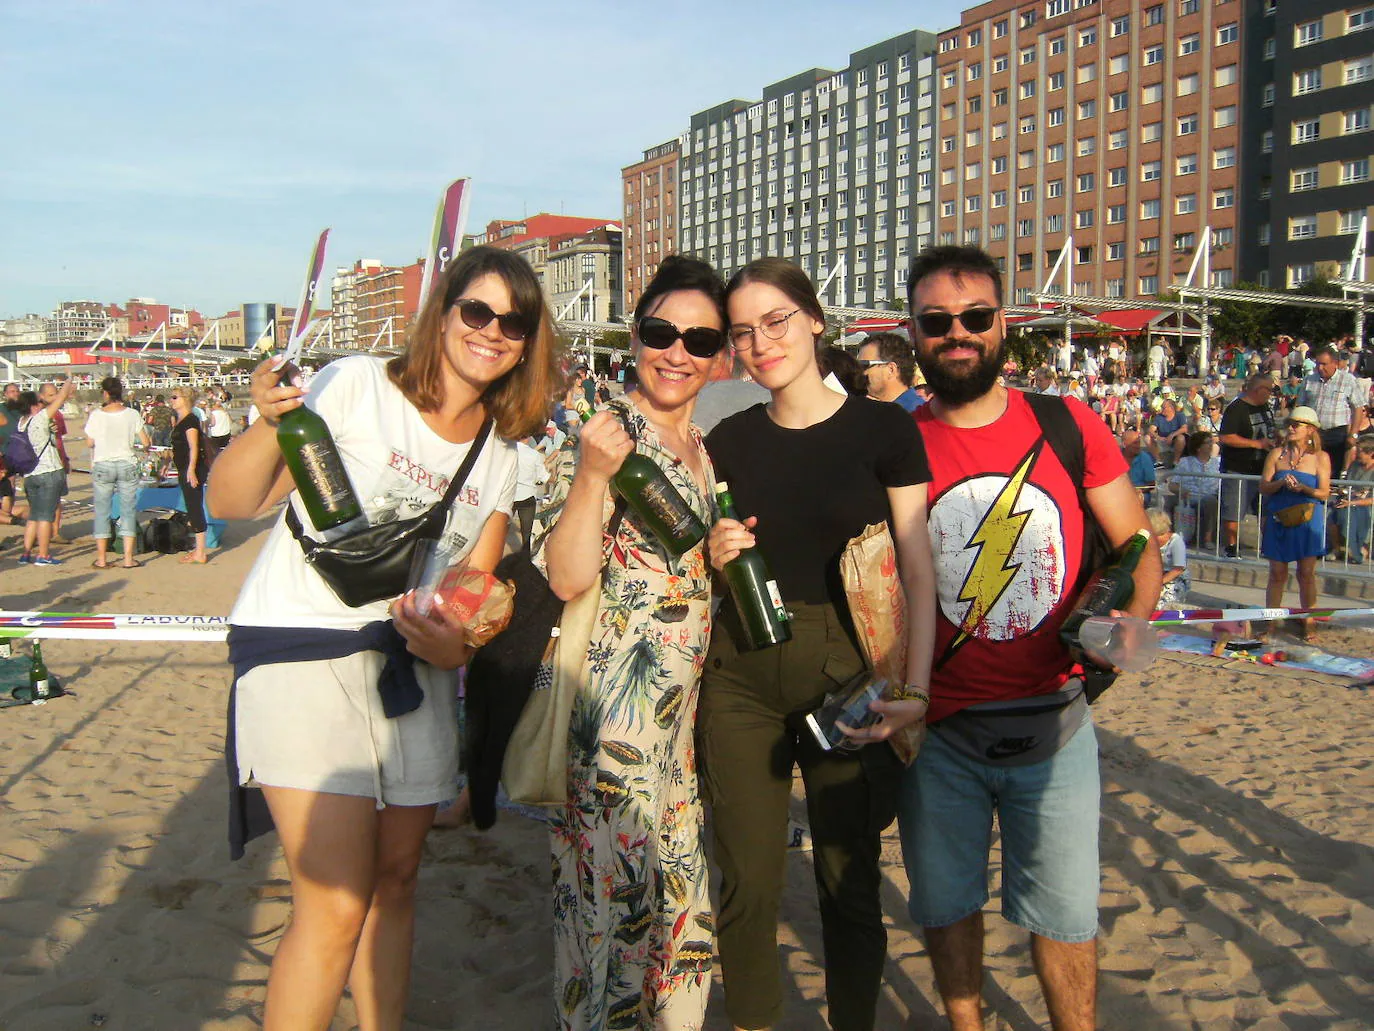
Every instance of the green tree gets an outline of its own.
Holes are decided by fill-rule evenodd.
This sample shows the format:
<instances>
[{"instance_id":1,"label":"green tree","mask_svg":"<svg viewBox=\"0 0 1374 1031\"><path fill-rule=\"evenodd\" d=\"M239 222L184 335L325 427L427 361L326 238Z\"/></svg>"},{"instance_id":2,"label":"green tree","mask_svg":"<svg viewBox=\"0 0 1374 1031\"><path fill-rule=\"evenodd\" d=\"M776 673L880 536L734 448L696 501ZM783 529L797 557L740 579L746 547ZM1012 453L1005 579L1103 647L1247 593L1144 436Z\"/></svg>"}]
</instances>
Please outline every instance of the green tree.
<instances>
[{"instance_id":1,"label":"green tree","mask_svg":"<svg viewBox=\"0 0 1374 1031\"><path fill-rule=\"evenodd\" d=\"M1275 310L1267 336L1284 333L1319 345L1332 341L1353 332L1354 322L1352 311L1333 308L1284 305ZM1341 288L1330 282L1327 278L1318 276L1299 287L1286 292L1291 296L1309 296L1339 298L1343 296Z\"/></svg>"},{"instance_id":2,"label":"green tree","mask_svg":"<svg viewBox=\"0 0 1374 1031\"><path fill-rule=\"evenodd\" d=\"M1215 344L1237 344L1262 341L1273 333L1272 329L1275 305L1250 301L1217 301L1211 303L1211 320ZM1239 283L1236 289L1265 292L1274 292L1255 284Z\"/></svg>"}]
</instances>

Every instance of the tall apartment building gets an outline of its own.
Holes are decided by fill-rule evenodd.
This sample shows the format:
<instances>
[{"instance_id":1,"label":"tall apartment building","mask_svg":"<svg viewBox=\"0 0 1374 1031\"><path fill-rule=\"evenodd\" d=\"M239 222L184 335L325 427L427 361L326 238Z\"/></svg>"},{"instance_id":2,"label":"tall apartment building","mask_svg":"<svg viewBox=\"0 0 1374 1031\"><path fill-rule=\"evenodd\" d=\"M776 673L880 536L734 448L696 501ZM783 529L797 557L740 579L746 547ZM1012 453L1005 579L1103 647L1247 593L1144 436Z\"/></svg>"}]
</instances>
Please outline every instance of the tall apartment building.
<instances>
[{"instance_id":1,"label":"tall apartment building","mask_svg":"<svg viewBox=\"0 0 1374 1031\"><path fill-rule=\"evenodd\" d=\"M604 322L619 321L623 318L622 235L617 227L607 226L586 233L563 238L552 246L544 271L545 292L555 315L576 300L568 315L570 320ZM590 289L583 293L589 278L592 284Z\"/></svg>"},{"instance_id":2,"label":"tall apartment building","mask_svg":"<svg viewBox=\"0 0 1374 1031\"><path fill-rule=\"evenodd\" d=\"M356 304L356 287L358 278L378 272L381 268L381 262L375 259L360 259L350 268L341 267L336 269L331 282L332 335L334 347L353 348L361 346L358 340Z\"/></svg>"},{"instance_id":3,"label":"tall apartment building","mask_svg":"<svg viewBox=\"0 0 1374 1031\"><path fill-rule=\"evenodd\" d=\"M1301 4L1260 0L1250 5L1246 21L1247 109L1246 132L1240 149L1248 180L1260 185L1252 202L1246 205L1247 221L1253 220L1254 232L1244 234L1242 260L1245 278L1279 288L1296 288L1318 273L1330 278L1342 275L1364 215L1374 222L1374 131L1374 4L1337 0L1310 0Z\"/></svg>"},{"instance_id":4,"label":"tall apartment building","mask_svg":"<svg viewBox=\"0 0 1374 1031\"><path fill-rule=\"evenodd\" d=\"M624 294L622 312L632 312L645 286L655 273L662 258L677 251L677 179L682 140L675 139L646 150L642 160L622 169L623 199Z\"/></svg>"},{"instance_id":5,"label":"tall apartment building","mask_svg":"<svg viewBox=\"0 0 1374 1031\"><path fill-rule=\"evenodd\" d=\"M368 348L380 339L382 346L400 347L404 341L404 333L418 311L420 290L425 262L421 260L403 267L385 267L357 276L354 282L354 313L356 320L355 347Z\"/></svg>"},{"instance_id":6,"label":"tall apartment building","mask_svg":"<svg viewBox=\"0 0 1374 1031\"><path fill-rule=\"evenodd\" d=\"M1071 272L1076 293L1116 297L1153 296L1182 281L1204 225L1213 229L1212 286L1234 286L1237 266L1237 206L1244 200L1238 174L1244 17L1240 0L1042 0L1031 4L995 0L964 11L959 28L940 33L938 48L937 170L939 241L981 245L1005 266L1008 302L1027 303L1072 234Z\"/></svg>"},{"instance_id":7,"label":"tall apartment building","mask_svg":"<svg viewBox=\"0 0 1374 1031\"><path fill-rule=\"evenodd\" d=\"M60 347L94 341L101 335L110 320L102 303L94 301L71 301L60 303L47 323L47 342L49 346Z\"/></svg>"},{"instance_id":8,"label":"tall apartment building","mask_svg":"<svg viewBox=\"0 0 1374 1031\"><path fill-rule=\"evenodd\" d=\"M819 286L843 259L843 270L822 301L874 306L902 296L911 250L925 246L934 230L933 194L920 194L920 174L931 169L934 35L914 30L852 53L844 70L810 69L764 88L761 101L732 100L693 115L680 147L679 250L706 258L727 276L757 256L781 256L799 263Z\"/></svg>"}]
</instances>

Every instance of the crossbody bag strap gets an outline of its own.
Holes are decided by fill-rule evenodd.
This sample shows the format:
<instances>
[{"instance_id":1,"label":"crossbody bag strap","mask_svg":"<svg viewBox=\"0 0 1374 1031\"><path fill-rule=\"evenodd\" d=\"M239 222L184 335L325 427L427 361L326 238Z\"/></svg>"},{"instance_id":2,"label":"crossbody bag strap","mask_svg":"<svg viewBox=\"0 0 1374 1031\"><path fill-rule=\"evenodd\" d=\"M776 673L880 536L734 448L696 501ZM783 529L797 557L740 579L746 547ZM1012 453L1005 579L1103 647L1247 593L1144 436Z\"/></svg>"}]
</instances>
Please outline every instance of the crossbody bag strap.
<instances>
[{"instance_id":1,"label":"crossbody bag strap","mask_svg":"<svg viewBox=\"0 0 1374 1031\"><path fill-rule=\"evenodd\" d=\"M466 482L490 434L493 422L489 415L482 424L457 472L451 479L443 497L424 516L427 522L423 532L424 536L437 539L444 523L444 515ZM285 522L294 537L299 543L307 556L318 546L318 542L303 533L303 528L293 506L287 501Z\"/></svg>"}]
</instances>

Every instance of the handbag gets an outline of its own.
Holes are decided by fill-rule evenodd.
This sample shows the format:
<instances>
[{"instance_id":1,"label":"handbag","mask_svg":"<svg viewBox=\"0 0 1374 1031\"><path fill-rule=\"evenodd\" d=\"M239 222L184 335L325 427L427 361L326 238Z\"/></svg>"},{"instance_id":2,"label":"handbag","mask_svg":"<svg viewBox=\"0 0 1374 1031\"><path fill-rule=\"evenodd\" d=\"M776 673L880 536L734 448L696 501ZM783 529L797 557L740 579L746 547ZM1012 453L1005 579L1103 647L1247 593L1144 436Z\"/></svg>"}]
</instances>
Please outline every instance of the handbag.
<instances>
[{"instance_id":1,"label":"handbag","mask_svg":"<svg viewBox=\"0 0 1374 1031\"><path fill-rule=\"evenodd\" d=\"M468 698L476 700L489 684L511 692L511 681L502 682L499 671L502 666L514 672L520 655L540 657L532 672L527 664L515 684L527 685L528 696L507 741L503 742L489 729L484 747L475 753L489 757L482 765L489 768L500 762L500 780L513 802L539 806L557 806L566 803L568 770L567 740L572 707L582 676L601 594L601 573L587 590L561 606L546 581L530 561L528 550L507 557L502 563L518 563L517 580L517 609L508 628L480 651L468 668ZM606 533L613 538L618 534L626 503L618 498ZM478 791L474 782L473 806L475 822L480 825ZM522 579L530 582L522 600L520 592ZM479 806L487 807L485 796Z\"/></svg>"},{"instance_id":2,"label":"handbag","mask_svg":"<svg viewBox=\"0 0 1374 1031\"><path fill-rule=\"evenodd\" d=\"M1302 526L1311 520L1315 512L1315 502L1305 502L1292 505L1275 511L1274 516L1280 525L1287 528L1294 528Z\"/></svg>"},{"instance_id":3,"label":"handbag","mask_svg":"<svg viewBox=\"0 0 1374 1031\"><path fill-rule=\"evenodd\" d=\"M437 540L442 532L450 505L464 485L490 434L492 419L487 417L472 442L462 464L450 481L443 498L422 515L405 520L373 525L331 541L319 541L305 535L293 507L287 503L286 524L302 548L306 561L348 607L359 607L402 594L408 587L415 554L425 541Z\"/></svg>"}]
</instances>

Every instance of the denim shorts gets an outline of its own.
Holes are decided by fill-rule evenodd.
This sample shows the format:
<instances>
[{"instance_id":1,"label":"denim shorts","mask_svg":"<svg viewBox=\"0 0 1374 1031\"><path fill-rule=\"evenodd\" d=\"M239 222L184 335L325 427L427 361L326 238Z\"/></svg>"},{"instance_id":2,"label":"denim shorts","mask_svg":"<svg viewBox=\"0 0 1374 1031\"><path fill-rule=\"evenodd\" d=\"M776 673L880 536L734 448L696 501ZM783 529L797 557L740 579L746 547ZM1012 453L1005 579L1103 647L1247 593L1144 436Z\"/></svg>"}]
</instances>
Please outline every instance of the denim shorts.
<instances>
[{"instance_id":1,"label":"denim shorts","mask_svg":"<svg viewBox=\"0 0 1374 1031\"><path fill-rule=\"evenodd\" d=\"M982 910L989 898L989 862L995 809L1000 830L1002 851L1002 914L1007 920L1045 938L1072 943L1093 940L1098 930L1100 784L1097 740L1088 714L1082 727L1058 753L1039 763L1020 766L990 766L959 755L932 730L914 764L906 771L899 806L899 821L905 866L910 885L909 911L914 922L927 927L946 927Z\"/></svg>"},{"instance_id":2,"label":"denim shorts","mask_svg":"<svg viewBox=\"0 0 1374 1031\"><path fill-rule=\"evenodd\" d=\"M1253 514L1255 501L1259 495L1257 480L1228 479L1222 479L1220 491L1221 507L1221 519L1225 522L1241 522L1246 514Z\"/></svg>"},{"instance_id":3,"label":"denim shorts","mask_svg":"<svg viewBox=\"0 0 1374 1031\"><path fill-rule=\"evenodd\" d=\"M61 498L66 492L66 473L59 468L46 473L25 476L24 481L25 494L30 506L29 519L36 522L51 522L55 520L57 508Z\"/></svg>"}]
</instances>

